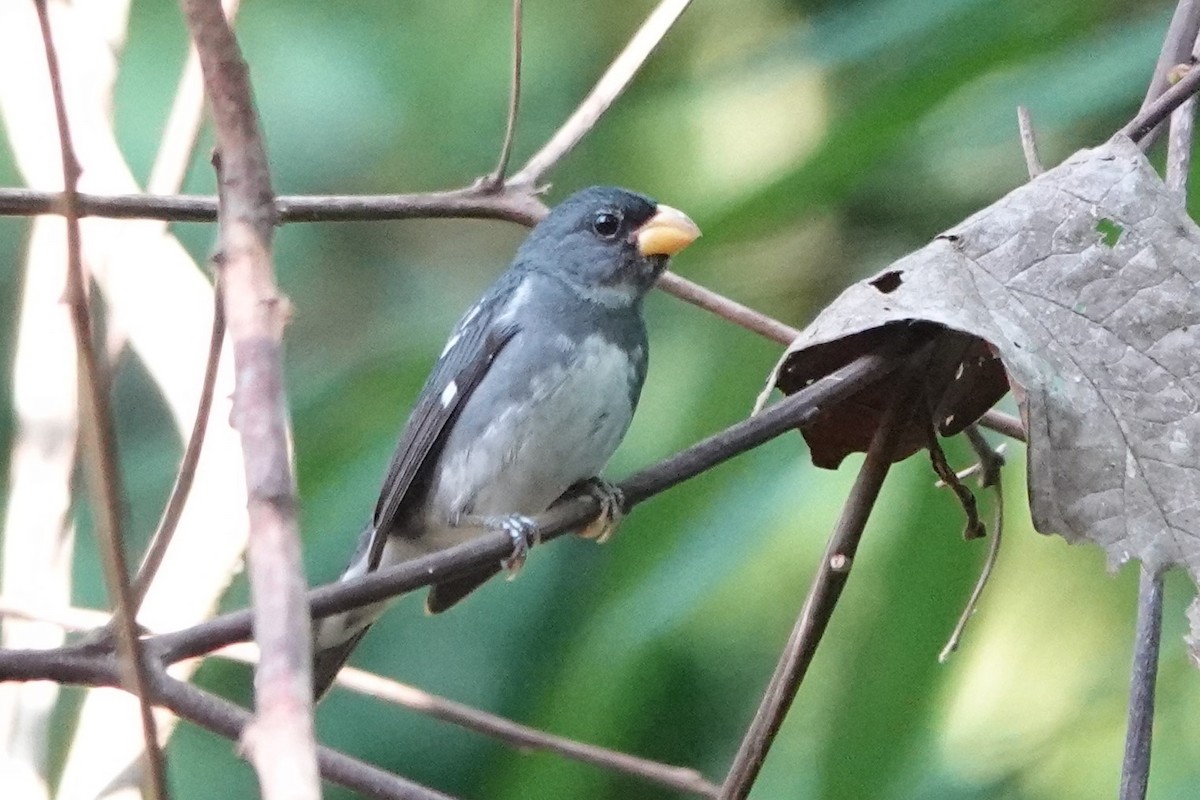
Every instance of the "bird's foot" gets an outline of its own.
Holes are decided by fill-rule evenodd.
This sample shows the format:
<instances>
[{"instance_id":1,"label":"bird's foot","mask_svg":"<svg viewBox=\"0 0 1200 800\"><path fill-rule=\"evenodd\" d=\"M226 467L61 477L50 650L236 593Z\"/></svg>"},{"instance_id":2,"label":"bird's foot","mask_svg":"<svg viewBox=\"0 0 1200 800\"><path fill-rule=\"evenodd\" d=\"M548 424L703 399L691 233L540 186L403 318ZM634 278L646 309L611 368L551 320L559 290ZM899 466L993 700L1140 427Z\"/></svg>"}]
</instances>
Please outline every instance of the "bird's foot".
<instances>
[{"instance_id":1,"label":"bird's foot","mask_svg":"<svg viewBox=\"0 0 1200 800\"><path fill-rule=\"evenodd\" d=\"M517 576L525 562L531 547L540 542L540 532L534 520L527 516L514 514L509 516L488 518L484 523L488 528L505 532L511 538L513 545L512 555L500 562L507 573L510 581Z\"/></svg>"},{"instance_id":2,"label":"bird's foot","mask_svg":"<svg viewBox=\"0 0 1200 800\"><path fill-rule=\"evenodd\" d=\"M578 532L579 537L592 539L601 544L607 541L616 531L625 515L625 497L623 491L616 485L597 477L580 482L575 488L581 493L591 494L600 504L600 511L596 518Z\"/></svg>"}]
</instances>

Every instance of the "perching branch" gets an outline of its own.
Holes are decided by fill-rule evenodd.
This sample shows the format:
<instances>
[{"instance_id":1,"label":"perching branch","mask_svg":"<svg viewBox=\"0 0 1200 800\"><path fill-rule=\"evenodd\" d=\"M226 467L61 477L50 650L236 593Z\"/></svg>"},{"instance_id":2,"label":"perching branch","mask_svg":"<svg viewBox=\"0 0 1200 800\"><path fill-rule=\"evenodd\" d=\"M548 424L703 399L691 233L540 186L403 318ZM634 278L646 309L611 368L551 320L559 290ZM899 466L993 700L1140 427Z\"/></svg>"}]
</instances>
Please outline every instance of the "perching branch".
<instances>
[{"instance_id":1,"label":"perching branch","mask_svg":"<svg viewBox=\"0 0 1200 800\"><path fill-rule=\"evenodd\" d=\"M626 510L735 456L814 419L824 408L842 401L893 373L920 341L898 337L879 352L866 355L771 406L754 417L742 421L638 473L619 485L626 498ZM324 617L383 601L479 567L493 564L512 554L513 542L505 532L489 532L455 547L354 578L312 589L307 596L312 617ZM229 613L176 632L148 637L145 641L148 650L165 664L205 655L222 647L250 639L252 630L252 613L249 609ZM594 518L599 509L596 499L588 493L557 504L535 519L541 541L554 539ZM0 651L0 680L31 680L49 677L14 666L16 660L34 658L39 665L51 653L79 654L79 647L68 647L53 651Z\"/></svg>"}]
</instances>

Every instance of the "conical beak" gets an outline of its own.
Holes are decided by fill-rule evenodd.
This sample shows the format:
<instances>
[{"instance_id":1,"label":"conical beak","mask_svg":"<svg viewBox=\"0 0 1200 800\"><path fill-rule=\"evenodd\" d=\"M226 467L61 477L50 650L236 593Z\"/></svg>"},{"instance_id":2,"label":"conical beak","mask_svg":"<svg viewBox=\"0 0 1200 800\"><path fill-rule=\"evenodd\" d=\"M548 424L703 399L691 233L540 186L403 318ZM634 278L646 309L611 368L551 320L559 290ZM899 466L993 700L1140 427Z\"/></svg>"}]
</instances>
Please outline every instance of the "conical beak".
<instances>
[{"instance_id":1,"label":"conical beak","mask_svg":"<svg viewBox=\"0 0 1200 800\"><path fill-rule=\"evenodd\" d=\"M688 246L700 236L701 232L697 225L684 213L664 204L658 204L656 213L635 231L634 237L639 251L643 256L663 255L672 256Z\"/></svg>"}]
</instances>

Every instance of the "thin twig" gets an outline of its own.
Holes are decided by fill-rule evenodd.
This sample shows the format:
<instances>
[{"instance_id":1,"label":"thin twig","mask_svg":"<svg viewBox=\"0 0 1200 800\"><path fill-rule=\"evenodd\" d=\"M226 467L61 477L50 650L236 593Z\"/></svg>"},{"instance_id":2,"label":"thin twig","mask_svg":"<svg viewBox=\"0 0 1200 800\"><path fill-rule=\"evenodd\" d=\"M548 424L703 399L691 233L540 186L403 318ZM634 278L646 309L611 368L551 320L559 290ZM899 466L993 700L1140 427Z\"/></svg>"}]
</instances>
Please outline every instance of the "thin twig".
<instances>
[{"instance_id":1,"label":"thin twig","mask_svg":"<svg viewBox=\"0 0 1200 800\"><path fill-rule=\"evenodd\" d=\"M547 207L532 194L510 190L496 193L475 186L435 192L382 195L304 195L275 197L278 223L430 219L496 219L531 226L547 214ZM119 219L151 219L175 222L216 222L218 201L214 196L192 195L151 195L145 194L101 195L81 193L79 197L80 215ZM59 215L63 214L58 193L28 189L0 189L0 216Z\"/></svg>"},{"instance_id":2,"label":"thin twig","mask_svg":"<svg viewBox=\"0 0 1200 800\"><path fill-rule=\"evenodd\" d=\"M59 135L64 185L61 199L66 226L68 263L66 292L79 358L82 447L93 497L93 518L100 542L107 589L116 622L118 647L123 686L138 698L143 741L144 792L157 800L168 798L162 751L158 747L156 726L147 692L147 670L135 620L123 536L121 475L116 452L116 438L109 401L107 379L95 340L83 272L78 203L79 166L72 143L58 59L52 35L46 0L35 1L42 36Z\"/></svg>"},{"instance_id":3,"label":"thin twig","mask_svg":"<svg viewBox=\"0 0 1200 800\"><path fill-rule=\"evenodd\" d=\"M968 623L974 613L990 579L997 562L1002 540L1004 521L1004 500L1001 475L997 472L993 481L987 485L994 489L995 507L988 550L984 564L970 596L945 645L938 655L939 663L945 663L958 648Z\"/></svg>"},{"instance_id":4,"label":"thin twig","mask_svg":"<svg viewBox=\"0 0 1200 800\"><path fill-rule=\"evenodd\" d=\"M1120 129L1118 133L1131 139L1144 149L1148 148L1149 140L1148 134L1187 99L1200 90L1200 70L1192 69L1177 82Z\"/></svg>"},{"instance_id":5,"label":"thin twig","mask_svg":"<svg viewBox=\"0 0 1200 800\"><path fill-rule=\"evenodd\" d=\"M1019 134L1028 174L1031 180L1044 172L1044 168L1040 160L1032 122L1028 108L1022 105L1017 107L1017 113Z\"/></svg>"},{"instance_id":6,"label":"thin twig","mask_svg":"<svg viewBox=\"0 0 1200 800\"><path fill-rule=\"evenodd\" d=\"M1147 792L1151 759L1152 731L1155 707L1155 693L1160 643L1163 606L1163 585L1161 573L1143 564L1140 572L1137 615L1127 728L1119 800L1144 800Z\"/></svg>"},{"instance_id":7,"label":"thin twig","mask_svg":"<svg viewBox=\"0 0 1200 800\"><path fill-rule=\"evenodd\" d=\"M485 180L485 185L493 191L503 187L515 138L516 121L518 116L521 88L522 46L523 23L522 0L513 0L513 44L512 67L510 82L510 92L505 133L498 162L494 171Z\"/></svg>"},{"instance_id":8,"label":"thin twig","mask_svg":"<svg viewBox=\"0 0 1200 800\"><path fill-rule=\"evenodd\" d=\"M182 718L233 741L244 740L248 728L256 722L249 712L241 707L191 685L170 677L164 670L155 674L156 681L155 690L156 700ZM366 797L382 800L453 800L453 798L326 747L317 746L316 759L322 778L351 789Z\"/></svg>"},{"instance_id":9,"label":"thin twig","mask_svg":"<svg viewBox=\"0 0 1200 800\"><path fill-rule=\"evenodd\" d=\"M146 185L147 193L154 195L164 195L178 192L191 165L203 118L204 102L203 81L198 56L194 47L189 43L188 54L164 128L159 147ZM233 20L238 10L239 0L225 0L223 4L227 18Z\"/></svg>"},{"instance_id":10,"label":"thin twig","mask_svg":"<svg viewBox=\"0 0 1200 800\"><path fill-rule=\"evenodd\" d=\"M642 66L690 4L692 0L662 0L612 63L588 95L553 136L507 183L511 186L535 188L548 171L572 150L595 125L610 106L624 91Z\"/></svg>"},{"instance_id":11,"label":"thin twig","mask_svg":"<svg viewBox=\"0 0 1200 800\"><path fill-rule=\"evenodd\" d=\"M753 720L734 759L719 796L723 800L740 800L748 795L810 664L848 578L863 530L893 460L893 455L913 413L920 388L916 367L911 365L900 378L901 386L876 430L855 483L843 507L842 514L830 538L802 609ZM909 363L915 366L917 356Z\"/></svg>"},{"instance_id":12,"label":"thin twig","mask_svg":"<svg viewBox=\"0 0 1200 800\"><path fill-rule=\"evenodd\" d=\"M1023 424L1020 419L995 409L991 409L983 414L976 424L1021 442L1027 442L1027 435Z\"/></svg>"},{"instance_id":13,"label":"thin twig","mask_svg":"<svg viewBox=\"0 0 1200 800\"><path fill-rule=\"evenodd\" d=\"M672 295L768 339L784 345L790 345L800 334L799 330L669 271L660 276L657 286Z\"/></svg>"},{"instance_id":14,"label":"thin twig","mask_svg":"<svg viewBox=\"0 0 1200 800\"><path fill-rule=\"evenodd\" d=\"M994 448L974 424L965 428L964 433L978 460L976 465L957 476L961 480L972 474L978 474L981 488L994 488L994 508L991 540L980 575L945 645L938 655L939 663L945 663L958 646L985 590L997 561L1002 541L1004 518L1004 498L1002 484L1002 467L1006 464L1002 446Z\"/></svg>"},{"instance_id":15,"label":"thin twig","mask_svg":"<svg viewBox=\"0 0 1200 800\"><path fill-rule=\"evenodd\" d=\"M182 0L188 29L199 55L219 152L218 181L220 202L218 263L221 274L222 299L230 330L236 374L233 420L241 438L246 476L250 530L248 551L255 634L262 656L255 673L255 714L253 724L244 730L242 744L256 770L266 800L318 800L320 793L312 714L311 671L311 628L304 602L305 583L300 555L295 489L282 367L282 336L290 312L275 283L271 251L276 209L246 63L218 0Z\"/></svg>"},{"instance_id":16,"label":"thin twig","mask_svg":"<svg viewBox=\"0 0 1200 800\"><path fill-rule=\"evenodd\" d=\"M718 788L693 769L665 764L544 732L363 670L348 667L341 670L335 683L350 690L405 707L421 713L497 739L516 749L545 751L615 772L632 776L669 789L705 797L716 797Z\"/></svg>"},{"instance_id":17,"label":"thin twig","mask_svg":"<svg viewBox=\"0 0 1200 800\"><path fill-rule=\"evenodd\" d=\"M225 330L225 317L219 284L214 287L213 317L209 348L196 415L191 433L187 441L176 478L162 516L148 546L132 586L135 617L165 556L187 501L201 454L211 409Z\"/></svg>"},{"instance_id":18,"label":"thin twig","mask_svg":"<svg viewBox=\"0 0 1200 800\"><path fill-rule=\"evenodd\" d=\"M1193 42L1200 31L1200 7L1195 0L1179 0L1168 27L1158 59L1139 112L1145 112L1164 92L1170 84L1171 71L1177 65L1186 61ZM1152 130L1148 131L1142 149L1148 148L1156 139L1159 129L1156 123Z\"/></svg>"}]
</instances>

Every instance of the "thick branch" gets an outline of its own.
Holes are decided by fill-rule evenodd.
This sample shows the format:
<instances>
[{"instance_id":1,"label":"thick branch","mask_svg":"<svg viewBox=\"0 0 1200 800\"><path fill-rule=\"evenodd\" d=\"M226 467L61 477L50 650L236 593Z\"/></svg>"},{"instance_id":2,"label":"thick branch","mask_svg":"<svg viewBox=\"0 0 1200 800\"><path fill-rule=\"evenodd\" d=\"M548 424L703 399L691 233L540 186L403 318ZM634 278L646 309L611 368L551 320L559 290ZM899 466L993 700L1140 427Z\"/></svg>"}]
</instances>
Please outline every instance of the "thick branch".
<instances>
[{"instance_id":1,"label":"thick branch","mask_svg":"<svg viewBox=\"0 0 1200 800\"><path fill-rule=\"evenodd\" d=\"M223 302L233 345L236 375L233 420L241 438L247 486L250 529L248 553L256 639L262 656L255 674L255 723L243 729L243 743L257 772L266 800L317 800L320 795L312 716L311 671L311 628L304 603L304 582L296 517L296 503L282 365L282 336L289 311L275 284L270 246L275 224L275 203L248 77L248 69L218 0L183 0L188 27L198 53L214 123L219 155L219 256Z\"/></svg>"}]
</instances>

